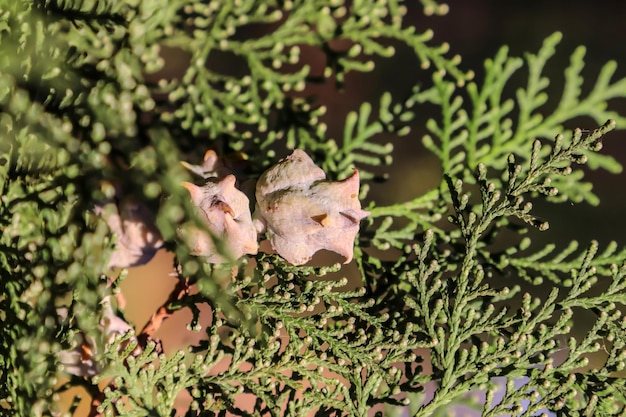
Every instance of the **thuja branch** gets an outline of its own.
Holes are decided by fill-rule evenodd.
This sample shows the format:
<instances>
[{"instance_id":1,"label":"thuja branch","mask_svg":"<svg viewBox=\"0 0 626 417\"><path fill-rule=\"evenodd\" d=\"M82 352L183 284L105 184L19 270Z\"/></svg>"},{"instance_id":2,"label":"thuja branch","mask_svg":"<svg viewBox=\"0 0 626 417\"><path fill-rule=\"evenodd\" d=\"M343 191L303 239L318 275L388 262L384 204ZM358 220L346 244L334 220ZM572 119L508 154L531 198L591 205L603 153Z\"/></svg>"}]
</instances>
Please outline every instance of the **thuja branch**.
<instances>
[{"instance_id":1,"label":"thuja branch","mask_svg":"<svg viewBox=\"0 0 626 417\"><path fill-rule=\"evenodd\" d=\"M56 415L55 394L71 386L83 386L92 397L92 414L119 415L309 415L369 415L377 404L401 406L428 381L438 384L432 401L409 413L430 416L471 389L488 388L483 415L510 414L537 414L542 406L569 415L612 415L622 411L603 405L624 402L624 385L610 373L624 370L625 322L620 315L624 304L626 252L611 245L600 255L595 244L580 256L574 244L553 255L554 244L536 250L527 238L494 254L494 239L502 229L547 228L547 222L534 216L529 198L597 202L576 163L617 173L622 166L609 155L596 155L601 137L615 126L612 122L586 135L581 130L546 141L572 117L624 120L606 101L626 96L626 80L611 81L617 66L607 64L586 97L581 94L583 49L577 49L566 72L564 92L552 115L544 114L551 83L543 71L561 35L549 37L537 55L527 55L528 82L512 100L506 97L524 61L502 49L475 84L447 43L432 45L433 31L408 16L412 13L402 1L236 1L6 1L0 16L0 201L0 410L12 415ZM390 58L397 50L411 50L430 85L414 89L408 100L396 104L386 92L377 107L363 101L355 113L328 113L331 90L315 97L315 82L343 84L348 73L373 71L375 59ZM102 302L116 292L101 279L112 267L133 268L165 249L173 251L183 268L171 293L136 337L117 311L125 306L120 292L116 309ZM414 116L430 133L422 143L437 156L446 179L433 190L383 207L372 194L368 212L360 208L371 180L385 180L395 139L407 135ZM213 315L205 336L188 352L164 353L155 336L175 310L191 309L190 329L199 330L200 307L209 306ZM517 296L521 286L503 287L496 274L506 270L507 279L522 280L533 271L562 285L543 297ZM559 345L579 310L594 312L594 322L587 334ZM321 249L333 251L357 266L307 267ZM588 353L604 349L609 357L601 368L574 375ZM329 273L347 275L354 270L365 288L346 289L349 279L320 278ZM495 376L508 380L501 403L494 402ZM418 364L418 352L429 352L433 372L425 374ZM422 0L424 14L447 11L435 0ZM187 410L173 410L179 392L192 399ZM439 116L423 123L424 106L439 108ZM70 383L57 389L56 374L70 375ZM343 134L334 142L325 136L343 125ZM568 357L559 365L552 359L559 348ZM514 382L521 376L528 382L521 390ZM241 401L252 398L252 409L244 409ZM185 58L171 67L174 52ZM440 221L448 212L455 227ZM194 175L193 184L179 161Z\"/></svg>"},{"instance_id":2,"label":"thuja branch","mask_svg":"<svg viewBox=\"0 0 626 417\"><path fill-rule=\"evenodd\" d=\"M470 196L462 191L463 181L446 177L455 214L449 217L459 227L465 240L465 253L458 274L450 279L453 290L442 294L443 298L439 310L444 314L446 327L440 325L430 328L437 343L431 354L434 367L440 371L440 386L432 402L420 411L432 410L459 394L468 387L486 381L491 371L482 374L477 367L470 377L459 359L461 345L475 336L485 335L514 325L525 327L532 333L541 323L552 316L558 291L554 291L537 314L505 319L506 308L495 315L492 325L481 326L471 322L470 315L476 312L470 304L475 301L485 303L487 293L481 294L485 287L481 285L485 276L479 261L480 239L498 218L513 216L546 230L547 224L539 221L529 213L533 205L524 202L524 195L534 192L546 195L554 194L555 189L548 186L550 177L570 174L572 162L584 163L583 151L599 151L600 138L614 127L614 122L610 121L602 127L585 136L577 129L569 145L563 145L563 136L558 136L546 159L542 161L540 155L542 147L539 141L534 142L528 170L522 175L522 167L516 164L513 156L509 157L508 178L503 191L497 190L497 183L487 181L487 168L483 165L479 165L476 178L480 189L482 203L476 207L469 206ZM505 348L504 339L499 339L496 357L483 354L485 369L493 369L494 359L509 361L508 356L522 350L521 362L527 361L535 355L554 348L553 335L567 331L563 320L549 332L543 332L545 340L536 340L533 345L510 343ZM493 305L483 306L480 314L488 318L494 310ZM529 313L535 309L529 302L523 310Z\"/></svg>"},{"instance_id":3,"label":"thuja branch","mask_svg":"<svg viewBox=\"0 0 626 417\"><path fill-rule=\"evenodd\" d=\"M497 182L487 182L487 167L483 164L479 164L477 170L477 180L480 187L482 203L478 213L467 209L470 195L462 193L463 182L459 180L453 181L450 177L446 177L451 193L452 200L456 213L450 218L462 231L467 243L466 248L472 248L482 234L497 218L508 216L516 217L543 230L547 229L548 224L529 214L532 208L532 203L524 201L524 194L535 193L549 196L558 194L558 189L549 186L554 177L572 174L571 163L586 163L585 152L601 150L601 138L607 133L615 128L615 122L611 120L585 137L580 129L576 130L570 143L564 146L564 137L558 134L547 159L542 162L540 156L542 149L541 141L537 140L533 143L529 169L523 174L521 165L516 165L514 155L509 155L506 186L503 192L497 189Z\"/></svg>"}]
</instances>

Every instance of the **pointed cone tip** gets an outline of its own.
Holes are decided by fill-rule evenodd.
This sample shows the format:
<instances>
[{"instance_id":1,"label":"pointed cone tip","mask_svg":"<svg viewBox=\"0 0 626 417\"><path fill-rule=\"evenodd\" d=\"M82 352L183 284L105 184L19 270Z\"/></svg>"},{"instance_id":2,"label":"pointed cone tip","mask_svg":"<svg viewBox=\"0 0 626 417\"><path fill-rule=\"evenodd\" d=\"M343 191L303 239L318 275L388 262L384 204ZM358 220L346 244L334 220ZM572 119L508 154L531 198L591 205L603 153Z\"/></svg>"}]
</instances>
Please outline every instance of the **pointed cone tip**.
<instances>
[{"instance_id":1,"label":"pointed cone tip","mask_svg":"<svg viewBox=\"0 0 626 417\"><path fill-rule=\"evenodd\" d=\"M210 159L217 159L217 154L214 150L210 149L205 152L203 157L203 161L207 161Z\"/></svg>"},{"instance_id":2,"label":"pointed cone tip","mask_svg":"<svg viewBox=\"0 0 626 417\"><path fill-rule=\"evenodd\" d=\"M198 205L202 196L202 192L201 187L198 186L192 183L186 181L181 183L182 186L187 189L190 194L191 198L194 203L194 204Z\"/></svg>"},{"instance_id":3,"label":"pointed cone tip","mask_svg":"<svg viewBox=\"0 0 626 417\"><path fill-rule=\"evenodd\" d=\"M224 188L230 188L235 189L236 187L236 178L233 174L229 174L219 181L220 185Z\"/></svg>"}]
</instances>

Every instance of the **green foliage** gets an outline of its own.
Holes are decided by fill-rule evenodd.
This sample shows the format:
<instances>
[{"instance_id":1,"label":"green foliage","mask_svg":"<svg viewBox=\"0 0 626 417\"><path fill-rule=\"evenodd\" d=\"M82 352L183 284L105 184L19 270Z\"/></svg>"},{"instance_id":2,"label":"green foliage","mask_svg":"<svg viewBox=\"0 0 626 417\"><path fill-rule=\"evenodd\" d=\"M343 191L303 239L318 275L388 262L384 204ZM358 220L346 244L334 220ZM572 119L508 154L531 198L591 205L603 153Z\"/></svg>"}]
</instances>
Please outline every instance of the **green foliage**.
<instances>
[{"instance_id":1,"label":"green foliage","mask_svg":"<svg viewBox=\"0 0 626 417\"><path fill-rule=\"evenodd\" d=\"M48 415L58 411L57 394L77 385L93 396L93 412L124 416L172 415L178 397L192 398L182 415L369 415L384 409L386 414L436 415L452 404L466 403L467 392L484 389L487 399L476 406L487 416L533 414L548 410L564 415L619 415L625 403L626 322L621 316L626 299L626 248L598 243L536 246L526 234L532 229L547 230L548 222L534 214L531 200L600 204L580 166L620 173L621 167L612 156L599 154L604 135L626 125L626 115L609 109L610 100L626 97L626 78L614 80L616 63L606 63L587 92L583 93L584 48L576 48L565 71L562 92L555 91L543 73L562 35L548 36L538 53L512 58L505 47L485 63L484 73L463 70L458 57L448 57L448 44L432 45L433 31L406 23L407 6L398 1L172 1L8 0L0 2L0 408L5 415ZM227 157L242 151L246 156L245 176L255 178L294 147L306 150L331 178L343 179L357 167L364 182L360 198L366 198L369 181L385 180L384 167L392 164L393 143L381 143L380 134L410 140L410 123L424 125L428 131L421 143L441 162L441 182L429 192L385 206L371 200L355 248L355 281L341 265L292 267L276 254L260 253L229 265L209 265L179 242L176 230L194 217L180 181L190 180L179 161L195 163L208 147ZM100 300L118 290L106 265L116 242L105 221L94 213L97 204L133 195L153 213L168 250L176 255L178 273L198 292L184 292L165 303L168 311L191 310L190 329L201 331L200 309L211 311L205 338L179 353L161 352L160 344L144 334L122 334L91 353L100 368L97 376L74 376L66 382L59 354L77 349L76 337L103 339ZM344 116L342 138L327 138L326 102L312 95L316 84L341 86L350 73L372 71L375 61L395 55L391 43L407 45L432 83L413 89L401 102L384 92L376 106L366 102ZM448 6L422 0L423 15L445 14ZM594 316L590 328L581 336L572 330L585 313ZM164 58L174 51L185 57L177 73ZM589 354L605 352L601 365L587 370ZM574 126L587 117L599 128L584 131ZM421 110L435 107L440 116L423 121ZM424 386L436 383L432 399L425 401ZM506 381L502 399L495 400L498 381ZM242 407L242 398L252 398L253 406Z\"/></svg>"}]
</instances>

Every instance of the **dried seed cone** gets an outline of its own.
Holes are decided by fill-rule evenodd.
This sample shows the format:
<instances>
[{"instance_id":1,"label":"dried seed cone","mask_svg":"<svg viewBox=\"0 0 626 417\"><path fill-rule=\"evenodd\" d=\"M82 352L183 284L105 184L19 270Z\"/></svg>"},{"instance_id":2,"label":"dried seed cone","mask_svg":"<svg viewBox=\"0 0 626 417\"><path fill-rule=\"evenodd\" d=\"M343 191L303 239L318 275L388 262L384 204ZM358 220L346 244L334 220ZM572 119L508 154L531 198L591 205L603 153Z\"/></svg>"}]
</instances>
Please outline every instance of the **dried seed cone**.
<instances>
[{"instance_id":1,"label":"dried seed cone","mask_svg":"<svg viewBox=\"0 0 626 417\"><path fill-rule=\"evenodd\" d=\"M324 173L303 150L295 150L292 154L265 172L257 182L256 193L258 215L265 224L272 247L291 264L300 265L308 262L317 251L324 249L335 252L345 257L345 263L352 261L354 241L359 229L359 221L370 213L361 209L359 198L359 175L357 170L348 178L342 181L334 182L326 181Z\"/></svg>"}]
</instances>

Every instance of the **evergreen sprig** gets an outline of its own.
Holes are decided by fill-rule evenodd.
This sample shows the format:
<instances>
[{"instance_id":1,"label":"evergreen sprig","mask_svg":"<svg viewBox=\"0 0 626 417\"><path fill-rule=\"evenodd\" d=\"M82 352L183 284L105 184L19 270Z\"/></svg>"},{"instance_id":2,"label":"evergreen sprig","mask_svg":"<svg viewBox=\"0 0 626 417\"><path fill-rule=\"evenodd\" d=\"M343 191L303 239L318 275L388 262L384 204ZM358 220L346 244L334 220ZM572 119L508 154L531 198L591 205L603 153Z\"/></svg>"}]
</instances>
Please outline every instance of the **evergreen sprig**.
<instances>
[{"instance_id":1,"label":"evergreen sprig","mask_svg":"<svg viewBox=\"0 0 626 417\"><path fill-rule=\"evenodd\" d=\"M172 123L195 135L206 132L212 137L229 136L228 146L235 150L243 149L245 140L252 139L258 144L281 139L289 130L271 131L267 123L268 117L275 112L280 116L305 111L305 117L299 120L309 132L323 133L325 125L315 126L318 117L306 117L310 103L292 99L291 91L300 96L309 82L325 82L333 77L341 85L346 73L353 71L370 71L375 67L371 57L390 57L395 53L394 48L385 44L383 39L398 39L413 47L425 66L432 62L437 68L448 72L461 81L469 77L458 69L458 59L445 58L448 47L431 47L427 43L433 37L432 30L416 35L412 27L402 28L402 20L407 8L397 2L356 2L349 7L341 2L323 0L311 2L263 2L246 1L218 6L216 2L206 7L187 5L186 1L176 2L179 12L164 32L163 44L189 51L190 64L180 79L161 80L162 92L168 94L168 101L164 104L162 116L167 123ZM318 47L323 53L326 60L322 74L312 74L309 63L300 59L303 48ZM212 54L233 60L240 59L245 62L243 73L230 74L226 71L211 67ZM248 27L258 26L262 32L253 37L248 32ZM191 42L185 34L193 30L194 36ZM241 134L237 127L244 127Z\"/></svg>"},{"instance_id":2,"label":"evergreen sprig","mask_svg":"<svg viewBox=\"0 0 626 417\"><path fill-rule=\"evenodd\" d=\"M519 158L528 158L527 153L518 151L528 142L536 139L553 137L564 130L563 125L574 118L586 116L600 124L612 118L618 123L624 123L620 115L607 109L607 101L622 96L626 79L612 80L616 67L614 62L607 63L602 69L591 92L586 98L581 92L584 48L578 48L571 56L570 66L565 70L565 82L560 100L555 108L546 110L548 78L542 75L543 69L554 54L556 46L562 37L559 32L546 39L538 54L527 54L525 59L528 70L527 86L518 88L514 99L507 97L512 77L525 64L523 59L509 56L507 47L501 49L493 60L486 60L483 87L473 82L469 83L466 90L471 106L468 110L464 105L464 98L456 89L454 83L445 79L437 72L433 77L434 87L429 91L419 91L415 98L421 102L431 102L441 107L442 115L441 121L430 119L426 125L431 134L423 137L423 144L441 160L443 172L454 176L464 171L463 180L469 179L471 171L481 163L493 168L502 168L508 154L513 153ZM560 184L560 194L576 201L586 201L597 205L597 199L582 180L582 176L577 176L573 182ZM606 169L612 172L621 172L621 166L611 156L589 153L590 167L594 169Z\"/></svg>"},{"instance_id":3,"label":"evergreen sprig","mask_svg":"<svg viewBox=\"0 0 626 417\"><path fill-rule=\"evenodd\" d=\"M608 100L623 96L625 79L611 81L616 69L612 61L604 66L591 93L586 97L581 97L581 91L584 48L580 48L572 55L571 64L566 71L564 91L556 110L548 118L542 115L549 80L540 74L554 52L561 36L558 32L547 39L537 55L527 54L526 60L529 70L527 87L518 89L516 99L506 98L508 83L524 63L522 59L509 57L507 47L502 48L493 60L487 60L485 64L486 71L482 89L474 82L469 82L465 90L470 98L471 109L465 109L463 95L458 89L455 82L447 80L442 72L434 72L432 88L416 88L406 103L411 108L417 103L433 103L441 108L442 120L429 119L426 125L431 134L423 136L423 144L441 160L443 174L471 183L475 181L474 170L480 166L484 169L503 169L509 154L519 160L536 159L540 152L549 152L550 147L542 147L538 140L545 140L559 134L559 147L576 140L572 135L583 135L583 130L562 133L562 124L576 117L587 116L603 123L607 120L621 120L619 115L607 108ZM444 234L435 223L446 206L445 196L435 189L413 200L387 207L377 207L372 209L372 218L385 216L385 220L376 228L376 236L371 242L379 248L402 247L403 238L411 241L415 229L435 230ZM568 201L598 204L597 196L592 192L592 185L583 180L584 172L576 169L571 175L553 177L551 187L559 192L547 198L552 201ZM621 165L612 157L581 149L576 157L593 169L605 169L614 173L621 173ZM536 149L531 152L523 151L524 145L534 140ZM519 120L514 125L513 118L517 112ZM407 225L400 228L394 227L394 223Z\"/></svg>"},{"instance_id":4,"label":"evergreen sprig","mask_svg":"<svg viewBox=\"0 0 626 417\"><path fill-rule=\"evenodd\" d=\"M435 312L442 317L440 323L425 322L432 337L439 337L431 355L434 375L441 371L441 385L432 401L421 410L425 416L439 405L439 395L446 399L464 392L468 386L477 386L496 376L505 375L508 381L505 396L498 404L493 403L494 391L487 391L487 415L532 413L542 409L559 409L570 406L572 411L579 411L588 406L587 413L595 410L599 395L604 395L611 401L615 401L612 391L606 392L603 384L590 383L573 386L577 378L568 375L589 363L585 355L599 350L610 317L616 321L621 314L613 314L617 304L626 301L621 291L623 278L616 274L617 269L613 265L613 282L599 297L583 297L599 277L606 274L606 268L601 272L591 265L598 249L596 244L570 265L572 281L564 300L558 301L559 290L555 287L546 298L533 299L528 293L523 296L521 310L510 315L504 306L491 322L496 307L489 302L496 294L499 303L508 299L509 288L504 286L503 293L497 294L482 284L485 276L478 253L485 252L481 237L501 217L515 217L542 228L547 226L530 214L532 206L524 203L524 194L535 192L551 195L554 189L545 186L545 179L571 172L570 163L579 162L579 152L598 148L598 140L613 127L613 121L585 136L579 131L575 132L573 141L567 146L561 147L559 136L547 157L540 158L541 145L536 141L526 170L516 164L513 156L509 157L508 177L504 190L500 191L494 183L487 181L485 166L479 166L476 180L480 188L482 202L477 206L471 206L469 195L462 192L462 181L448 179L454 213L450 220L458 226L464 239L465 253L461 264L454 267L459 272L450 278L454 292L443 292L444 298ZM599 312L599 318L580 344L572 337L568 343L568 358L556 366L553 358L562 337L572 331L569 322L573 317L573 307L580 307ZM567 390L594 399L569 405ZM542 384L557 384L566 389L550 391L542 398ZM482 340L483 350L464 350L461 345ZM514 388L514 379L523 377L530 379L523 390ZM418 291L429 295L422 300L433 300L424 287ZM426 280L419 280L419 286L425 286ZM524 401L530 401L532 406L523 406ZM422 305L423 312L432 307ZM607 376L602 366L600 373ZM543 366L543 372L534 371ZM477 315L481 321L474 322Z\"/></svg>"},{"instance_id":5,"label":"evergreen sprig","mask_svg":"<svg viewBox=\"0 0 626 417\"><path fill-rule=\"evenodd\" d=\"M388 415L436 416L456 404L469 404L486 415L535 415L549 410L560 415L622 415L625 403L626 323L621 314L626 303L626 249L593 241L583 251L576 240L561 249L551 242L540 248L525 234L531 227L545 231L549 222L534 213L531 200L599 203L578 164L618 174L622 168L613 157L599 153L604 136L626 123L626 115L611 109L610 100L626 97L626 78L615 78L616 64L606 63L588 92L583 94L584 47L573 51L558 101L545 73L562 35L549 36L537 53L513 58L505 47L485 63L483 73L463 69L459 56L448 56L450 44L433 45L433 30L406 23L410 5L397 1L222 1L22 0L0 2L0 385L0 415L50 415L58 412L57 393L81 386L91 398L92 414L128 416L281 415L367 416L382 410ZM277 254L261 252L223 265L210 264L180 241L180 231L195 217L181 182L191 180L179 162L196 163L207 147L241 164L242 180L254 179L295 147L308 152L331 180L347 178L356 167L363 182L359 198L366 199L370 181L384 181L394 152L393 137L409 140L410 123L422 123L429 132L421 142L441 161L441 182L428 192L385 206L370 200L354 250L355 266L292 266ZM124 277L106 266L118 244L98 209L104 203L120 204L127 198L136 199L149 214L132 225L145 225L152 214L167 249L175 255L176 289L159 310L160 321L180 310L191 311L189 330L203 333L199 341L175 353L164 350L151 330L127 331L122 309L102 315L104 297L122 297L120 283ZM327 138L328 103L313 94L315 84L342 87L349 73L373 71L376 61L394 56L394 44L408 46L431 81L397 102L384 92L376 106L366 102L341 117L342 136ZM432 0L422 0L420 10L425 15L444 15L449 7ZM170 70L168 55L175 50L185 57L179 69ZM574 129L582 116L591 119L598 129ZM422 110L435 107L441 116L421 121ZM584 316L591 316L588 329L574 331ZM471 403L469 392L484 392L485 400ZM67 376L68 371L90 366L89 372ZM591 364L589 356L601 353L601 360ZM522 76L527 80L521 87L512 84ZM422 391L434 386L428 401Z\"/></svg>"}]
</instances>

